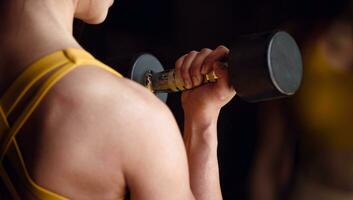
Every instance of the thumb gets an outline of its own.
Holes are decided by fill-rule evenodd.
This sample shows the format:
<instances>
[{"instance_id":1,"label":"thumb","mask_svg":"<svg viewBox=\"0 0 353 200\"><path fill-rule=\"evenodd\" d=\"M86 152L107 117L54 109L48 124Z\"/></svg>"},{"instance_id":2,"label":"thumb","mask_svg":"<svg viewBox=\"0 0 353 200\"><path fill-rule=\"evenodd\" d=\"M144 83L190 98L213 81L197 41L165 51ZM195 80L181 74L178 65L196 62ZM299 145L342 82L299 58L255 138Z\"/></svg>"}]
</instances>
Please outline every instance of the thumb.
<instances>
[{"instance_id":1,"label":"thumb","mask_svg":"<svg viewBox=\"0 0 353 200\"><path fill-rule=\"evenodd\" d=\"M217 84L215 85L219 85L216 87L231 87L230 79L229 77L229 73L227 68L223 63L219 62L214 62L213 67L213 69L215 73L218 78L217 80Z\"/></svg>"},{"instance_id":2,"label":"thumb","mask_svg":"<svg viewBox=\"0 0 353 200\"><path fill-rule=\"evenodd\" d=\"M216 76L218 76L217 82L216 82L215 86L217 91L223 94L223 92L225 96L229 96L233 97L236 93L231 83L230 79L229 72L228 68L224 65L224 63L219 62L215 62L213 65L213 69L214 69Z\"/></svg>"}]
</instances>

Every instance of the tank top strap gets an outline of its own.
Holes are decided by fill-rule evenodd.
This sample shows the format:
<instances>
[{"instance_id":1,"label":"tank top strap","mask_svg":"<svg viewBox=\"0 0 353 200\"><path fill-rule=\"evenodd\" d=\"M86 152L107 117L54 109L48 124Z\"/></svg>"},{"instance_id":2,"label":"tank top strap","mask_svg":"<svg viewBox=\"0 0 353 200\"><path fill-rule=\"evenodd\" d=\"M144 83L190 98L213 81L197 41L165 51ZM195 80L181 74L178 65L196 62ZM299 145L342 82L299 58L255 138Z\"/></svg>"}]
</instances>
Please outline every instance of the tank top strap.
<instances>
[{"instance_id":1,"label":"tank top strap","mask_svg":"<svg viewBox=\"0 0 353 200\"><path fill-rule=\"evenodd\" d=\"M2 165L0 165L0 175L1 179L0 179L7 188L9 193L13 199L20 199L17 194L16 190L9 177ZM4 113L2 108L0 106L0 139L1 137L9 127L5 113Z\"/></svg>"},{"instance_id":2,"label":"tank top strap","mask_svg":"<svg viewBox=\"0 0 353 200\"><path fill-rule=\"evenodd\" d=\"M0 105L3 109L3 111L7 117L8 117L20 101L31 88L42 78L47 74L68 62L66 59L63 59L64 56L63 51L59 51L42 58L37 61L29 66L15 81L7 90L1 98L0 101Z\"/></svg>"},{"instance_id":3,"label":"tank top strap","mask_svg":"<svg viewBox=\"0 0 353 200\"><path fill-rule=\"evenodd\" d=\"M11 127L8 121L8 117L11 113L13 109L17 106L20 101L25 95L32 87L39 80L48 73L67 62L65 59L62 59L61 51L46 56L32 64L25 70L5 92L5 94L1 97L0 102L0 145L2 146L4 139L9 131ZM12 199L21 199L18 194L14 186L12 181L4 167L2 157L1 161L0 172L1 180L5 187L7 188L8 192ZM10 142L12 145L15 140L11 140ZM6 154L6 152L3 153Z\"/></svg>"},{"instance_id":4,"label":"tank top strap","mask_svg":"<svg viewBox=\"0 0 353 200\"><path fill-rule=\"evenodd\" d=\"M16 166L21 168L17 169L30 193L34 195L39 199L58 200L68 199L45 189L34 183L27 173L23 159L15 139L16 135L52 87L66 75L79 66L96 66L117 76L118 77L122 77L119 73L95 59L94 57L85 51L80 49L67 49L53 53L44 57L28 67L16 80L0 99L0 162L2 162L5 156L9 153L11 161ZM25 107L13 124L8 124L8 118L11 113L20 103L29 91L32 91L33 86L41 80L42 80L36 89L33 97L25 105ZM19 199L17 195L16 190L4 169L0 165L0 174L3 181L12 195L12 198Z\"/></svg>"},{"instance_id":5,"label":"tank top strap","mask_svg":"<svg viewBox=\"0 0 353 200\"><path fill-rule=\"evenodd\" d=\"M122 77L122 75L110 67L101 62L93 57L92 55L85 51L81 49L76 49L73 48L69 49L65 49L64 52L67 57L74 63L77 65L93 65L111 73L118 77Z\"/></svg>"},{"instance_id":6,"label":"tank top strap","mask_svg":"<svg viewBox=\"0 0 353 200\"><path fill-rule=\"evenodd\" d=\"M8 123L6 115L3 110L1 106L0 107L0 140L1 140L3 132L9 128L9 123Z\"/></svg>"},{"instance_id":7,"label":"tank top strap","mask_svg":"<svg viewBox=\"0 0 353 200\"><path fill-rule=\"evenodd\" d=\"M45 81L39 88L32 99L29 102L24 110L15 122L11 127L8 134L2 139L0 147L0 160L2 160L5 154L11 143L11 139L14 138L21 128L31 115L45 96L53 86L67 74L77 67L80 66L95 66L101 68L106 71L112 73L118 77L123 77L119 73L94 58L92 55L85 51L80 49L66 49L62 51L62 52L68 62L63 62L63 65L56 67L52 67L52 70L38 70L37 72L44 75L51 71L55 68L57 68ZM31 83L33 88L34 82L31 78L31 75L37 79L38 75L34 74L34 70L26 76L22 77L27 78L26 81L20 81L19 87L16 87L18 93L20 93L21 97L13 98L17 95L9 95L9 99L17 100L24 96L25 90L29 91L30 87L26 87L26 83ZM56 59L61 57L62 61L62 55L54 53L56 54L48 55L51 57L45 57L40 61L44 62L50 58ZM6 98L3 104L7 103L8 106L13 109L16 105L12 105L11 102L5 102ZM39 64L35 64L33 67L39 66ZM9 93L14 94L13 91L9 91Z\"/></svg>"}]
</instances>

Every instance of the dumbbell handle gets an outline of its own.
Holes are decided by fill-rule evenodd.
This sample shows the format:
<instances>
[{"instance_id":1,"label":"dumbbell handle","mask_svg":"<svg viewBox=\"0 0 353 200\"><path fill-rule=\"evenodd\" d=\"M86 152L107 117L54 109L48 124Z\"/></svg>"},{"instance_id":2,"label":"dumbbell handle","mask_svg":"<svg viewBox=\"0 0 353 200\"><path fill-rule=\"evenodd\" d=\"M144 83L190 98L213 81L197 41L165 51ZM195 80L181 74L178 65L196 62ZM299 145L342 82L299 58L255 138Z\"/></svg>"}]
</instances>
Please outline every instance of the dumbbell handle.
<instances>
[{"instance_id":1,"label":"dumbbell handle","mask_svg":"<svg viewBox=\"0 0 353 200\"><path fill-rule=\"evenodd\" d=\"M147 72L146 75L146 87L150 89L152 91L157 93L160 92L167 92L169 93L174 92L178 92L182 91L187 90L181 78L177 76L174 69L170 70L169 70L156 73L151 72ZM218 78L215 72L216 71L211 71L211 72L203 76L203 83L201 84L206 84L208 83L215 82ZM224 66L227 66L227 63L223 63Z\"/></svg>"}]
</instances>

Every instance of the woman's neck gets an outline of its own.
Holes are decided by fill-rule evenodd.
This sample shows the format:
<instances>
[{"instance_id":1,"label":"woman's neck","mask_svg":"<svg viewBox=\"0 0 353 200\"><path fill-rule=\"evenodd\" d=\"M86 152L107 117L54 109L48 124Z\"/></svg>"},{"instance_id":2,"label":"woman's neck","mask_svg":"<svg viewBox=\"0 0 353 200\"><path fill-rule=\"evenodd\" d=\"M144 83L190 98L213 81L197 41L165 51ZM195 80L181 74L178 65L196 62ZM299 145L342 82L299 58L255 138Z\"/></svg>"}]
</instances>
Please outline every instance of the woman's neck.
<instances>
[{"instance_id":1,"label":"woman's neck","mask_svg":"<svg viewBox=\"0 0 353 200\"><path fill-rule=\"evenodd\" d=\"M70 47L81 48L72 35L73 18L75 6L71 0L48 0L44 1L32 0L12 0L7 2L2 9L2 16L4 29L0 31L0 96L4 91L25 68L34 61L47 54L58 50Z\"/></svg>"}]
</instances>

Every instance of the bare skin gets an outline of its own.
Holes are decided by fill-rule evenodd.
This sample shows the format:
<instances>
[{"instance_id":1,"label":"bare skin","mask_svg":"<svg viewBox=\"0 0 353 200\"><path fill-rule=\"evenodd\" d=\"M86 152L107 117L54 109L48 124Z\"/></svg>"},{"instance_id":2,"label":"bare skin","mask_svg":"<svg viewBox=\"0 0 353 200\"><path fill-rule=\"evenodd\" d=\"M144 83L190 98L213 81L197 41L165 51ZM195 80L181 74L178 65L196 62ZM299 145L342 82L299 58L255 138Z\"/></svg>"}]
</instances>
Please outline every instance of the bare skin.
<instances>
[{"instance_id":1,"label":"bare skin","mask_svg":"<svg viewBox=\"0 0 353 200\"><path fill-rule=\"evenodd\" d=\"M36 183L52 191L72 199L115 199L124 196L128 187L133 199L221 199L217 158L217 134L216 123L220 109L236 94L228 85L227 72L216 64L228 53L228 49L222 46L214 50L209 49L190 53L178 60L176 67L177 72L201 77L201 73L206 73L214 69L221 78L216 84L203 86L184 93L182 100L185 113L185 145L173 116L166 106L144 88L126 79L116 77L92 66L82 66L66 76L51 90L19 134L19 143L23 150L26 163L31 176ZM0 91L3 92L30 63L47 54L68 47L81 48L72 35L72 25L74 16L88 23L99 23L103 21L112 2L108 0L14 0L0 4L3 25L8 28L0 31L0 39L2 47L0 51ZM188 81L187 77L183 76L184 83ZM200 84L194 81L194 85Z\"/></svg>"},{"instance_id":2,"label":"bare skin","mask_svg":"<svg viewBox=\"0 0 353 200\"><path fill-rule=\"evenodd\" d=\"M230 52L225 46L220 46L213 51L209 49L204 49L199 52L193 51L179 59L176 63L176 74L184 79L184 83L188 82L189 87L199 86L202 80L201 75L206 75L209 71L214 70L219 78L216 84L211 84L199 87L195 89L187 91L182 94L182 104L184 111L184 117L185 121L184 130L184 140L188 157L192 191L194 192L195 196L201 199L222 199L219 180L217 153L217 121L220 109L234 97L235 91L229 85L229 77L226 69L217 62L223 59ZM200 168L202 165L205 167Z\"/></svg>"}]
</instances>

